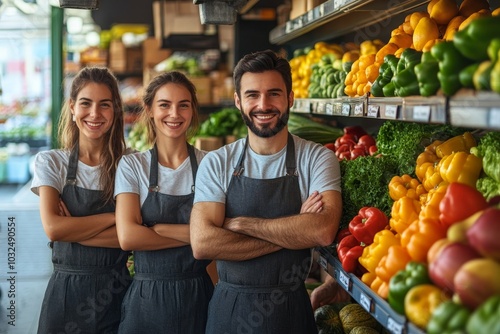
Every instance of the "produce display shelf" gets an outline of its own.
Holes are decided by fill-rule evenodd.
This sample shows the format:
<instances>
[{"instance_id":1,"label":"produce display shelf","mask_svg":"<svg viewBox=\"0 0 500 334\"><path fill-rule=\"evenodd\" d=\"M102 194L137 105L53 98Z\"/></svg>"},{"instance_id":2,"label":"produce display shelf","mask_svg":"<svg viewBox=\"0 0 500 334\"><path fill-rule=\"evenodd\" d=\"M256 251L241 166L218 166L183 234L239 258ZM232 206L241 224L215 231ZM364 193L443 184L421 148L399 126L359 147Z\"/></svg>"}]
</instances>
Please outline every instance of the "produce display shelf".
<instances>
[{"instance_id":1,"label":"produce display shelf","mask_svg":"<svg viewBox=\"0 0 500 334\"><path fill-rule=\"evenodd\" d=\"M391 333L396 334L422 334L426 333L408 321L406 317L395 312L385 300L381 298L356 276L343 270L340 262L327 247L318 247L314 249L314 257L318 264L333 277L337 280L341 287L345 289L352 297L359 304L368 312L383 326Z\"/></svg>"},{"instance_id":2,"label":"produce display shelf","mask_svg":"<svg viewBox=\"0 0 500 334\"><path fill-rule=\"evenodd\" d=\"M379 23L381 29L387 25L388 18L392 16L407 12L417 7L428 3L431 0L393 0L389 1L385 0L329 0L307 12L274 28L269 35L269 39L272 44L284 44L291 41L295 44L301 44L310 45L312 42L321 40L332 39L358 30L361 39L365 37L361 28L367 27ZM373 35L372 31L369 32Z\"/></svg>"},{"instance_id":3,"label":"produce display shelf","mask_svg":"<svg viewBox=\"0 0 500 334\"><path fill-rule=\"evenodd\" d=\"M374 119L408 121L424 123L447 124L454 126L500 131L500 94L493 92L463 91L450 98L443 96L424 97L420 96L400 97L373 97L365 96L352 98L346 97L331 99L309 99L305 98L295 99L295 103L291 110L293 112L309 113L323 115L353 117L362 117Z\"/></svg>"},{"instance_id":4,"label":"produce display shelf","mask_svg":"<svg viewBox=\"0 0 500 334\"><path fill-rule=\"evenodd\" d=\"M500 95L494 92L485 92L470 90L462 90L449 99L449 103L450 125L477 128L496 130L500 130Z\"/></svg>"}]
</instances>

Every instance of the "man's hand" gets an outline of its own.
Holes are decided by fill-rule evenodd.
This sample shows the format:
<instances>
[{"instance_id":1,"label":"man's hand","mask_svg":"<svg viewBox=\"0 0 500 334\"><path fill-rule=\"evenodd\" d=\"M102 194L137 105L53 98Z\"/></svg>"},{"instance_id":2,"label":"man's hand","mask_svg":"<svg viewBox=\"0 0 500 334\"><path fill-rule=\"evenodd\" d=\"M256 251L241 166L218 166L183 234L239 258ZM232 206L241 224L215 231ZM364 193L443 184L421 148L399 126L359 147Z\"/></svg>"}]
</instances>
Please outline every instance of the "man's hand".
<instances>
[{"instance_id":1,"label":"man's hand","mask_svg":"<svg viewBox=\"0 0 500 334\"><path fill-rule=\"evenodd\" d=\"M301 208L300 213L307 213L305 212L314 213L320 213L323 207L322 196L318 191L314 191L307 199L302 205Z\"/></svg>"},{"instance_id":2,"label":"man's hand","mask_svg":"<svg viewBox=\"0 0 500 334\"><path fill-rule=\"evenodd\" d=\"M315 310L321 306L330 304L338 302L348 302L351 298L348 292L341 287L338 283L333 277L329 276L325 281L325 282L313 290L310 297L311 303L313 310Z\"/></svg>"}]
</instances>

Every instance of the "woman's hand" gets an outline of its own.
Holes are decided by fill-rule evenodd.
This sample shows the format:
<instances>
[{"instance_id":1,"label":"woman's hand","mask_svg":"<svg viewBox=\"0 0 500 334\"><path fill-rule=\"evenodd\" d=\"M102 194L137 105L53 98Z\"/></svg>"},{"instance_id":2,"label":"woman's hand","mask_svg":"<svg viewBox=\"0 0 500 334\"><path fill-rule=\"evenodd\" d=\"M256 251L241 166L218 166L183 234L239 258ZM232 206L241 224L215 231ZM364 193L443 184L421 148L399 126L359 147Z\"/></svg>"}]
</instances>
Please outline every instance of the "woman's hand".
<instances>
[{"instance_id":1,"label":"woman's hand","mask_svg":"<svg viewBox=\"0 0 500 334\"><path fill-rule=\"evenodd\" d=\"M62 216L71 217L71 215L65 204L61 199L59 202L59 215Z\"/></svg>"},{"instance_id":2,"label":"woman's hand","mask_svg":"<svg viewBox=\"0 0 500 334\"><path fill-rule=\"evenodd\" d=\"M300 213L320 213L323 207L322 196L318 191L314 191L307 199L307 200L302 204Z\"/></svg>"}]
</instances>

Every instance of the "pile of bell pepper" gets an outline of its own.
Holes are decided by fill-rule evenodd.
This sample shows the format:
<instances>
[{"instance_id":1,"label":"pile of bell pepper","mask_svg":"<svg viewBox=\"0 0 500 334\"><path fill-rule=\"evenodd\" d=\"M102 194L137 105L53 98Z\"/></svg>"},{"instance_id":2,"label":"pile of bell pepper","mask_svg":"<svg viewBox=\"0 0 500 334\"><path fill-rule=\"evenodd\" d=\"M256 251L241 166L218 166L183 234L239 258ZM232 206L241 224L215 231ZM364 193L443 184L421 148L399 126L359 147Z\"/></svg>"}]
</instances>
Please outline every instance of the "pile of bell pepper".
<instances>
[{"instance_id":1,"label":"pile of bell pepper","mask_svg":"<svg viewBox=\"0 0 500 334\"><path fill-rule=\"evenodd\" d=\"M349 222L348 227L349 234L345 235L337 244L337 254L343 268L346 272L353 273L360 276L364 271L358 260L363 253L365 246L373 244L375 234L380 231L388 228L388 219L384 212L375 207L364 207L359 210L357 215Z\"/></svg>"}]
</instances>

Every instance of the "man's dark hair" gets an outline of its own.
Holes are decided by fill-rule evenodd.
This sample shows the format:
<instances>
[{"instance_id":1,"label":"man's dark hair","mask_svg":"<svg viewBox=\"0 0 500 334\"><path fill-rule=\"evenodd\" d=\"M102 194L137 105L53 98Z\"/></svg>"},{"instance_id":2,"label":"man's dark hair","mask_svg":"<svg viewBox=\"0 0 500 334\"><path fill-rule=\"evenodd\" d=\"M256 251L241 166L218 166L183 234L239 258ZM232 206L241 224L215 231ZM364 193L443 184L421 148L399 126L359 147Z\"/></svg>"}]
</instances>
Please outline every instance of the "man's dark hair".
<instances>
[{"instance_id":1,"label":"man's dark hair","mask_svg":"<svg viewBox=\"0 0 500 334\"><path fill-rule=\"evenodd\" d=\"M235 90L240 98L241 81L242 75L248 72L253 73L261 73L267 71L276 71L280 73L285 83L287 95L291 92L292 88L291 68L288 60L280 56L273 51L268 49L269 50L259 51L245 55L238 63L235 67L233 75Z\"/></svg>"}]
</instances>

